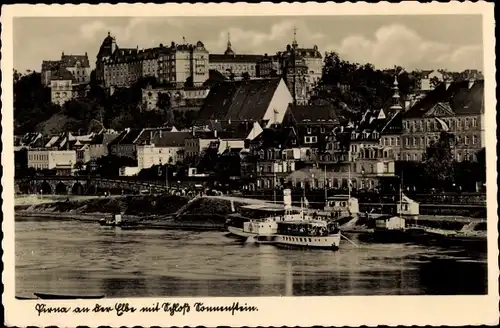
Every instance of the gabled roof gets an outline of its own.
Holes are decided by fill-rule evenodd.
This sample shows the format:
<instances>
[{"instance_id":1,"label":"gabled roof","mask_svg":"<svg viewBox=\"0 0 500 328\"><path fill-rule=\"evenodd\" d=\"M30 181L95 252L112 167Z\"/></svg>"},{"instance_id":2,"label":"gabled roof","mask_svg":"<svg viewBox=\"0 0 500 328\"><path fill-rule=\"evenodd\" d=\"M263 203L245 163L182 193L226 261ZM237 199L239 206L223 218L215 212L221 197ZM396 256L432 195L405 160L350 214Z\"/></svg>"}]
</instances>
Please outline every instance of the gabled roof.
<instances>
[{"instance_id":1,"label":"gabled roof","mask_svg":"<svg viewBox=\"0 0 500 328\"><path fill-rule=\"evenodd\" d=\"M212 87L201 108L197 120L199 122L204 122L217 119L218 120L226 121L231 120L235 121L250 120L258 121L262 120L279 85L281 80L279 77L272 79L247 80L237 81L228 81L217 84Z\"/></svg>"},{"instance_id":2,"label":"gabled roof","mask_svg":"<svg viewBox=\"0 0 500 328\"><path fill-rule=\"evenodd\" d=\"M251 144L258 149L277 148L282 147L283 149L297 147L298 145L293 144L292 140L298 140L298 136L296 130L292 127L288 127L281 125L276 125L269 128L265 128L255 139L251 141Z\"/></svg>"},{"instance_id":3,"label":"gabled roof","mask_svg":"<svg viewBox=\"0 0 500 328\"><path fill-rule=\"evenodd\" d=\"M83 55L62 55L61 57L61 61L64 66L69 67L75 67L78 61L82 67L90 67L89 59L88 58L87 54Z\"/></svg>"},{"instance_id":4,"label":"gabled roof","mask_svg":"<svg viewBox=\"0 0 500 328\"><path fill-rule=\"evenodd\" d=\"M421 118L430 110L435 107L438 103L443 103L448 108L452 110L455 115L471 115L484 113L484 80L475 81L469 89L469 81L465 80L466 81L451 82L447 88L447 83L440 83L435 89L430 91L426 96L415 104L409 111L405 113L404 118Z\"/></svg>"},{"instance_id":5,"label":"gabled roof","mask_svg":"<svg viewBox=\"0 0 500 328\"><path fill-rule=\"evenodd\" d=\"M61 62L60 60L47 60L49 61L44 60L43 62L42 60L42 71L50 71L59 69Z\"/></svg>"},{"instance_id":6,"label":"gabled roof","mask_svg":"<svg viewBox=\"0 0 500 328\"><path fill-rule=\"evenodd\" d=\"M73 74L65 68L61 66L57 69L58 70L53 71L50 78L52 79L50 80L68 80L73 81L75 80Z\"/></svg>"},{"instance_id":7,"label":"gabled roof","mask_svg":"<svg viewBox=\"0 0 500 328\"><path fill-rule=\"evenodd\" d=\"M109 145L130 144L131 144L135 143L136 139L140 136L143 130L141 129L133 128L131 129L129 128L119 134L114 140L109 143Z\"/></svg>"},{"instance_id":8,"label":"gabled roof","mask_svg":"<svg viewBox=\"0 0 500 328\"><path fill-rule=\"evenodd\" d=\"M335 108L329 105L320 106L314 105L291 105L289 109L294 118L297 123L313 123L317 122L326 123L338 124L339 122Z\"/></svg>"}]
</instances>

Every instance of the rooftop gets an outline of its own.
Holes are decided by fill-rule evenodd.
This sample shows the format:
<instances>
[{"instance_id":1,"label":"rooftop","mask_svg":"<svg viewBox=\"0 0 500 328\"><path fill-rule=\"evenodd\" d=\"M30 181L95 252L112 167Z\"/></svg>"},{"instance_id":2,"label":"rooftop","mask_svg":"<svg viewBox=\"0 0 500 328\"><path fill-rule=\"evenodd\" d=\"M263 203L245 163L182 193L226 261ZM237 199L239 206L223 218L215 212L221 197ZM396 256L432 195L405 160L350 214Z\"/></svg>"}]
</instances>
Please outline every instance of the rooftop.
<instances>
[{"instance_id":1,"label":"rooftop","mask_svg":"<svg viewBox=\"0 0 500 328\"><path fill-rule=\"evenodd\" d=\"M461 81L448 83L444 82L440 84L434 89L429 92L426 96L415 104L409 111L404 114L404 118L417 118L422 117L435 106L439 104L439 103L444 104L456 115L471 115L484 113L484 80L471 81L471 86L468 80Z\"/></svg>"},{"instance_id":2,"label":"rooftop","mask_svg":"<svg viewBox=\"0 0 500 328\"><path fill-rule=\"evenodd\" d=\"M248 120L259 121L263 118L276 91L281 80L279 77L274 79L245 80L237 81L229 81L221 82L213 86L205 100L201 109L197 121L203 121L218 120L227 121L231 120L236 121Z\"/></svg>"}]
</instances>

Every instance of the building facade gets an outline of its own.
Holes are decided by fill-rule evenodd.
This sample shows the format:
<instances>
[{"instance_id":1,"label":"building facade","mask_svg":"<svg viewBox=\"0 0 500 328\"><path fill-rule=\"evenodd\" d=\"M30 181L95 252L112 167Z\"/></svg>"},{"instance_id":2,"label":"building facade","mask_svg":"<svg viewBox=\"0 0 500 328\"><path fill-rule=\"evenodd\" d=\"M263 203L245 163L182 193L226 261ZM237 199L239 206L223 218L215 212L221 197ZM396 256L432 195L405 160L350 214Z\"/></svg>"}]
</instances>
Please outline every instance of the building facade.
<instances>
[{"instance_id":1,"label":"building facade","mask_svg":"<svg viewBox=\"0 0 500 328\"><path fill-rule=\"evenodd\" d=\"M62 67L60 67L58 71L52 71L50 79L51 102L58 105L62 106L69 100L73 99L74 95L73 88L74 76L69 71Z\"/></svg>"},{"instance_id":2,"label":"building facade","mask_svg":"<svg viewBox=\"0 0 500 328\"><path fill-rule=\"evenodd\" d=\"M202 42L200 40L195 44L177 44L173 43L167 48L161 51L158 60L158 79L160 83L167 83L172 84L178 87L183 87L187 81L191 80L191 87L200 86L208 79L209 69L209 53Z\"/></svg>"},{"instance_id":3,"label":"building facade","mask_svg":"<svg viewBox=\"0 0 500 328\"><path fill-rule=\"evenodd\" d=\"M203 102L210 90L210 88L200 87L165 88L154 88L148 87L142 90L142 101L147 110L153 110L158 108L158 98L163 94L168 99L169 107L171 108L187 106L201 106Z\"/></svg>"},{"instance_id":4,"label":"building facade","mask_svg":"<svg viewBox=\"0 0 500 328\"><path fill-rule=\"evenodd\" d=\"M221 73L227 77L231 77L232 73L236 77L242 77L244 73L248 73L250 77L257 77L257 65L260 61L263 55L245 54L237 54L233 51L229 36L228 37L227 48L223 54L209 54L209 67L211 70L215 70Z\"/></svg>"},{"instance_id":5,"label":"building facade","mask_svg":"<svg viewBox=\"0 0 500 328\"><path fill-rule=\"evenodd\" d=\"M85 84L90 82L91 69L90 64L87 53L83 55L66 55L62 52L60 60L54 60L42 61L41 76L42 84L46 86L50 86L52 78L52 76L61 70L66 70L72 74L73 84Z\"/></svg>"},{"instance_id":6,"label":"building facade","mask_svg":"<svg viewBox=\"0 0 500 328\"><path fill-rule=\"evenodd\" d=\"M484 81L468 80L470 81L444 82L439 85L407 112L403 117L403 129L401 137L401 159L408 161L419 161L423 159L427 148L433 142L438 140L442 131L446 131L453 134L455 138L453 149L454 156L456 161L476 160L476 153L485 147L484 128Z\"/></svg>"},{"instance_id":7,"label":"building facade","mask_svg":"<svg viewBox=\"0 0 500 328\"><path fill-rule=\"evenodd\" d=\"M38 169L55 169L59 166L60 167L64 167L68 166L71 167L77 163L76 151L72 150L57 150L37 149L28 150L28 167Z\"/></svg>"}]
</instances>

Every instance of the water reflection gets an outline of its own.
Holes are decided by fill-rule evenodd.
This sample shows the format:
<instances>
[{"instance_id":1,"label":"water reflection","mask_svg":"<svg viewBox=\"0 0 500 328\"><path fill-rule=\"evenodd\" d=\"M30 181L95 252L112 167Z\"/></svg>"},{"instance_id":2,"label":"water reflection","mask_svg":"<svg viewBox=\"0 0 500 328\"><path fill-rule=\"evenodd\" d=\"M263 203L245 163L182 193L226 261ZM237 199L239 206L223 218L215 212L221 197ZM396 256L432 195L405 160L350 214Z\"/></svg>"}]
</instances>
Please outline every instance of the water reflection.
<instances>
[{"instance_id":1,"label":"water reflection","mask_svg":"<svg viewBox=\"0 0 500 328\"><path fill-rule=\"evenodd\" d=\"M486 293L486 259L484 254L472 254L459 249L449 250L403 245L378 245L362 244L359 249L348 243L344 243L339 251L317 250L297 250L240 242L217 232L201 232L146 230L126 230L103 228L96 224L55 220L20 220L16 217L16 292L18 296L32 296L33 292L77 294L104 294L109 297L208 296L268 296L351 295L479 294Z\"/></svg>"}]
</instances>

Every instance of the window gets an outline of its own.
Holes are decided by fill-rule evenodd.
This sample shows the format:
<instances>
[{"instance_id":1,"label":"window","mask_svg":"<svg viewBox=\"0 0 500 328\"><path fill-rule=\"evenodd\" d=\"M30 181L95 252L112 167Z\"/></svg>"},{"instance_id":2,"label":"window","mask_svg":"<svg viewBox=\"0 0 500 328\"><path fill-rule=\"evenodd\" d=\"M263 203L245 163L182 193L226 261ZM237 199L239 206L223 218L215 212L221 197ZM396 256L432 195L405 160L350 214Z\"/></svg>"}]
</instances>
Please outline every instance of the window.
<instances>
[{"instance_id":1,"label":"window","mask_svg":"<svg viewBox=\"0 0 500 328\"><path fill-rule=\"evenodd\" d=\"M309 126L307 129L307 133L310 134L312 133L312 130Z\"/></svg>"},{"instance_id":2,"label":"window","mask_svg":"<svg viewBox=\"0 0 500 328\"><path fill-rule=\"evenodd\" d=\"M398 137L396 137L396 146L399 146L400 144L400 138Z\"/></svg>"},{"instance_id":3,"label":"window","mask_svg":"<svg viewBox=\"0 0 500 328\"><path fill-rule=\"evenodd\" d=\"M417 154L413 154L413 160L416 161L418 160L418 158Z\"/></svg>"},{"instance_id":4,"label":"window","mask_svg":"<svg viewBox=\"0 0 500 328\"><path fill-rule=\"evenodd\" d=\"M477 144L477 136L473 135L472 138L472 144L475 144L473 145Z\"/></svg>"},{"instance_id":5,"label":"window","mask_svg":"<svg viewBox=\"0 0 500 328\"><path fill-rule=\"evenodd\" d=\"M477 118L472 118L472 127L475 127L473 128L477 127Z\"/></svg>"},{"instance_id":6,"label":"window","mask_svg":"<svg viewBox=\"0 0 500 328\"><path fill-rule=\"evenodd\" d=\"M469 144L469 140L468 136L464 136L464 144L467 145Z\"/></svg>"},{"instance_id":7,"label":"window","mask_svg":"<svg viewBox=\"0 0 500 328\"><path fill-rule=\"evenodd\" d=\"M413 137L413 146L416 146L417 144L417 138L415 137Z\"/></svg>"}]
</instances>

